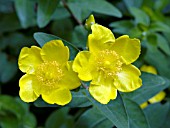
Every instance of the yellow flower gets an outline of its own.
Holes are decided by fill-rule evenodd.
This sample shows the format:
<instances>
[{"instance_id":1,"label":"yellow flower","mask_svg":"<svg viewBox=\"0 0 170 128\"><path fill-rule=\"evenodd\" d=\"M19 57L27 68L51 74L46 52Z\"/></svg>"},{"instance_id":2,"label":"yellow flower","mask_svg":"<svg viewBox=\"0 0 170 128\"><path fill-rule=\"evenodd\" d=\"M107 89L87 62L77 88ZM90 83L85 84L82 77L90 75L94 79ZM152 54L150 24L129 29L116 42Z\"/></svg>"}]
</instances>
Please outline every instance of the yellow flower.
<instances>
[{"instance_id":1,"label":"yellow flower","mask_svg":"<svg viewBox=\"0 0 170 128\"><path fill-rule=\"evenodd\" d=\"M59 105L64 105L70 102L72 98L70 90L74 89L80 86L80 82L78 78L76 73L72 70L72 62L68 61L69 57L69 51L68 47L64 46L63 42L60 40L53 40L49 42L48 42L41 48L34 46L30 48L24 47L21 51L19 57L18 63L20 70L26 74L21 77L19 82L20 90L19 94L22 100L26 102L31 102L35 101L41 94L43 100L50 104L54 104L55 103Z\"/></svg>"},{"instance_id":2,"label":"yellow flower","mask_svg":"<svg viewBox=\"0 0 170 128\"><path fill-rule=\"evenodd\" d=\"M148 100L149 101L147 102L142 103L140 106L142 109L146 108L148 106L148 102L150 103L153 104L151 103L156 103L161 101L165 98L166 94L164 91L162 91L160 92ZM153 74L157 74L157 70L152 66L143 65L140 69L142 71L147 72Z\"/></svg>"},{"instance_id":3,"label":"yellow flower","mask_svg":"<svg viewBox=\"0 0 170 128\"><path fill-rule=\"evenodd\" d=\"M112 32L107 28L97 24L95 24L91 26L92 32L93 33L88 36L88 39L89 51L82 51L78 53L73 63L73 70L78 73L79 78L84 81L91 81L89 88L89 91L92 96L98 101L103 104L107 104L110 100L111 99L115 99L117 96L117 90L124 92L129 92L134 90L138 88L142 85L142 80L138 77L141 75L140 70L133 65L131 63L135 61L139 56L140 52L140 41L137 39L131 39L126 35L120 37L116 39L115 38Z\"/></svg>"}]
</instances>

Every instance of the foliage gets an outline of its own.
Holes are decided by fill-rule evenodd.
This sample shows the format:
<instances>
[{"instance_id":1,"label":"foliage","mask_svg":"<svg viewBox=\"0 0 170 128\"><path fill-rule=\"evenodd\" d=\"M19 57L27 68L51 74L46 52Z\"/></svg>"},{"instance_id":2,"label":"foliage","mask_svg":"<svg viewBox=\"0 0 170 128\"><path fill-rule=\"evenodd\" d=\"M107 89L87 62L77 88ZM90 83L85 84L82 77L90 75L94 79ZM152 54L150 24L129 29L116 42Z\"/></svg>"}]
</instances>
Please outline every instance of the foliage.
<instances>
[{"instance_id":1,"label":"foliage","mask_svg":"<svg viewBox=\"0 0 170 128\"><path fill-rule=\"evenodd\" d=\"M105 0L51 0L1 0L0 5L0 61L0 127L5 128L16 128L20 127L27 128L34 128L38 127L51 128L61 127L74 128L78 127L87 128L102 128L106 127L115 128L169 128L170 124L169 120L170 118L170 60L170 0L117 0L113 1ZM43 101L40 96L34 103L25 103L19 99L19 78L23 75L18 69L17 63L20 50L24 47L29 47L33 45L42 47L47 42L56 39L62 40L65 46L69 48L70 56L69 60L73 60L79 51L87 50L87 44L88 36L91 32L89 29L88 32L84 26L86 19L92 14L93 14L95 18L95 22L102 25L110 28L116 38L123 35L129 35L130 38L138 38L141 42L141 53L137 61L132 64L139 68L143 65L152 65L157 69L158 73L157 75L142 72L141 78L142 80L142 87L132 92L118 92L118 96L115 100L111 100L108 104L104 105L93 99L88 90L82 87L89 87L89 82L82 82L80 87L71 91L72 101L64 107L54 104L49 104ZM150 104L144 109L140 109L140 105L162 91L166 92L166 96L161 102Z\"/></svg>"}]
</instances>

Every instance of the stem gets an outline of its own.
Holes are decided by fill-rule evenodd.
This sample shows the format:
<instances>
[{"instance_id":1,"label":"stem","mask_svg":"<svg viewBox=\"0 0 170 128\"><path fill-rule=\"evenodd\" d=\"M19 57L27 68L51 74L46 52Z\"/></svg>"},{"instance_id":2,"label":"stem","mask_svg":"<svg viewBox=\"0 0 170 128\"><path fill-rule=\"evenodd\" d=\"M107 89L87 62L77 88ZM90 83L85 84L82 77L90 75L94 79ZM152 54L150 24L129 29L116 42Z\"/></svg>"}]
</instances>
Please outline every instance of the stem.
<instances>
[{"instance_id":1,"label":"stem","mask_svg":"<svg viewBox=\"0 0 170 128\"><path fill-rule=\"evenodd\" d=\"M82 87L86 89L87 91L89 87L87 86L81 81L81 83Z\"/></svg>"},{"instance_id":2,"label":"stem","mask_svg":"<svg viewBox=\"0 0 170 128\"><path fill-rule=\"evenodd\" d=\"M62 0L62 2L64 6L68 11L76 22L80 25L82 25L82 22L78 19L76 17L72 12L67 4L65 0Z\"/></svg>"}]
</instances>

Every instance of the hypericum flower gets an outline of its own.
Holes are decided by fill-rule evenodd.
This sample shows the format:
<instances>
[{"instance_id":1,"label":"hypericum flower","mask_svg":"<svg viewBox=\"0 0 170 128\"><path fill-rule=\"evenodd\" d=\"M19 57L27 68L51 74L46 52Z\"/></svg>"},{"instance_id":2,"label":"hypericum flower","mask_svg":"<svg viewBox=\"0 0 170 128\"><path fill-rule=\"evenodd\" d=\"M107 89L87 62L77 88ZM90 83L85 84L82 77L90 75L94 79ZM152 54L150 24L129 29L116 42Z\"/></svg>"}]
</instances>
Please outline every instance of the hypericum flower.
<instances>
[{"instance_id":1,"label":"hypericum flower","mask_svg":"<svg viewBox=\"0 0 170 128\"><path fill-rule=\"evenodd\" d=\"M31 102L35 101L41 94L43 100L50 104L54 104L55 103L59 105L64 105L70 102L72 98L70 90L74 89L80 86L80 81L77 75L72 69L72 62L68 61L69 57L69 50L67 46L64 46L63 42L60 40L53 40L49 42L48 42L41 48L34 46L30 47L32 48L23 47L20 53L18 62L19 68L22 72L27 73L23 76L22 76L19 82L20 90L19 94L22 100L26 102Z\"/></svg>"},{"instance_id":2,"label":"hypericum flower","mask_svg":"<svg viewBox=\"0 0 170 128\"><path fill-rule=\"evenodd\" d=\"M73 62L73 70L78 73L79 78L84 81L91 81L89 88L89 91L92 96L98 101L103 104L107 104L110 100L111 99L115 99L117 96L117 90L124 92L129 92L134 90L138 88L142 85L142 81L139 77L141 74L140 70L133 65L131 63L135 61L139 56L140 52L140 41L137 39L131 39L126 35L120 37L115 40L115 38L112 32L107 28L97 24L95 24L91 26L92 32L93 33L88 36L88 39L89 51L82 51L78 53L74 61Z\"/></svg>"},{"instance_id":3,"label":"hypericum flower","mask_svg":"<svg viewBox=\"0 0 170 128\"><path fill-rule=\"evenodd\" d=\"M150 103L153 104L151 103L156 103L161 101L165 98L166 94L164 91L162 91L160 92L148 100L149 101L147 102L142 103L140 106L142 109L146 108L148 106L148 102ZM143 65L140 69L142 71L154 74L157 74L157 70L152 66Z\"/></svg>"}]
</instances>

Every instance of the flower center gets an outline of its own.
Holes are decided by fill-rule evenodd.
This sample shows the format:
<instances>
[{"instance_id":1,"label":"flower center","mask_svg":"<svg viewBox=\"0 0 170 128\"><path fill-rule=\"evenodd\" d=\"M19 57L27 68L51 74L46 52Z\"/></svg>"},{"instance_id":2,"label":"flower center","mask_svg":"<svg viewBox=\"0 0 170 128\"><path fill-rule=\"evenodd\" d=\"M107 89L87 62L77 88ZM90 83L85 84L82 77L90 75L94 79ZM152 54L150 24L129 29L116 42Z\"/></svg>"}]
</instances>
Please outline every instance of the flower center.
<instances>
[{"instance_id":1,"label":"flower center","mask_svg":"<svg viewBox=\"0 0 170 128\"><path fill-rule=\"evenodd\" d=\"M43 87L46 87L44 88L49 87L46 89L53 89L58 87L56 86L57 84L61 79L63 75L63 73L60 65L55 61L48 61L50 62L45 62L40 65L37 69L35 73L37 79Z\"/></svg>"},{"instance_id":2,"label":"flower center","mask_svg":"<svg viewBox=\"0 0 170 128\"><path fill-rule=\"evenodd\" d=\"M123 63L122 62L120 58L116 52L111 50L105 49L107 50L104 50L100 52L99 53L97 57L97 61L96 59L97 65L97 69L99 72L103 72L106 78L107 77L111 76L111 77L115 76L117 72L121 71L121 67Z\"/></svg>"}]
</instances>

